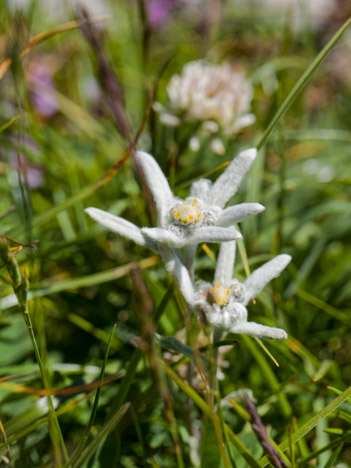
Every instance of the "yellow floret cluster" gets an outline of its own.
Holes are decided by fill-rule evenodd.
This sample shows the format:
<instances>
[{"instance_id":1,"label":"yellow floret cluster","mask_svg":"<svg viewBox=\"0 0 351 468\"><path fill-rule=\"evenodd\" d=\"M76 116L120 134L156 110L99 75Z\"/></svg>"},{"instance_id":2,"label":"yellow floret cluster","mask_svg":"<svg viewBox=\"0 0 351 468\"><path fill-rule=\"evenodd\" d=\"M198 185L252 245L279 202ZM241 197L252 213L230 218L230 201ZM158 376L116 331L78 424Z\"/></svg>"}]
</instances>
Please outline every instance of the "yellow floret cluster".
<instances>
[{"instance_id":1,"label":"yellow floret cluster","mask_svg":"<svg viewBox=\"0 0 351 468\"><path fill-rule=\"evenodd\" d=\"M172 213L175 219L183 224L183 225L196 224L201 220L202 214L196 198L192 203L188 203L184 201L183 204L179 204L176 208Z\"/></svg>"}]
</instances>

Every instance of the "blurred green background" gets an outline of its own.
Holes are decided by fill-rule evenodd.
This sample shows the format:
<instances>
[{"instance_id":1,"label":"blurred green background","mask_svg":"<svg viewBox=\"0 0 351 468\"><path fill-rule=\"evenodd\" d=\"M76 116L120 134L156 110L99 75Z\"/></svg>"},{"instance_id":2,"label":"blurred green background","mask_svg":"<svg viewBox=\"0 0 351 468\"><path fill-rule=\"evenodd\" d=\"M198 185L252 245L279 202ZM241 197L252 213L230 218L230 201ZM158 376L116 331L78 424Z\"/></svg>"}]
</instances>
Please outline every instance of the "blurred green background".
<instances>
[{"instance_id":1,"label":"blurred green background","mask_svg":"<svg viewBox=\"0 0 351 468\"><path fill-rule=\"evenodd\" d=\"M100 79L96 54L76 24L56 34L53 28L76 20L77 3L1 0L0 17L1 84L0 91L0 233L27 245L37 240L36 245L22 248L16 259L29 278L31 293L30 310L40 350L54 388L81 385L98 379L112 325L118 322L106 368L107 374L126 374L134 348L132 337L141 333L130 270L136 261L142 267L144 281L157 308L171 283L159 259L146 250L101 228L84 214L84 208L92 205L123 217L141 227L153 223L130 157L108 183L97 185L129 145L119 131L109 105L108 93ZM294 431L336 398L336 393L351 385L351 235L351 33L350 29L328 55L271 135L234 199L236 203L253 200L264 205L267 211L240 224L251 270L278 253L289 253L293 259L286 272L261 293L251 314L254 321L283 327L290 336L286 342L264 342L279 364L278 368L260 346L249 337L235 336L236 344L224 355L228 364L219 385L221 398L243 388L251 390L263 421L278 444L286 438L289 423ZM153 153L179 196L186 196L191 182L233 158L242 149L255 145L301 74L351 13L348 1L311 2L308 6L293 2L216 0L106 1L85 3L92 17L100 16L95 29L102 50L119 81L124 97L123 109L134 137L143 120L150 90L156 82L154 101L167 105L167 83L187 62L204 58L216 63L229 60L242 68L254 89L252 107L257 122L232 138L225 138L225 155L213 154L205 136L200 134L200 152L193 152L186 143L197 130L192 126L164 127L152 109L137 147ZM42 397L21 392L15 383L42 389L28 332L15 303L11 283L4 267L0 271L0 378L17 376L11 389L0 380L0 419L11 448L11 456L0 434L0 453L14 467L52 466L52 449ZM146 358L141 358L125 399L133 407L83 466L106 467L177 466L158 391L153 388ZM346 402L296 444L296 466L351 466L350 438L351 404ZM197 451L192 441L205 421L195 407L189 409L195 429L189 429L186 395L172 382L168 383L186 467L196 466ZM73 451L89 421L93 397L70 407L58 418L69 454ZM224 409L225 419L256 459L264 454L243 416L229 405ZM178 299L171 297L156 329L161 336L173 336L185 328ZM100 432L121 389L121 379L103 387L92 435ZM213 277L215 261L199 246L197 274L208 281ZM24 58L21 54L30 39L48 30L53 33L33 46ZM87 394L58 396L59 409ZM207 460L204 445L201 466L221 466L218 458ZM242 255L238 255L235 274L245 279ZM238 454L237 466L248 466ZM209 246L215 255L219 247ZM333 462L334 448L340 448Z\"/></svg>"}]
</instances>

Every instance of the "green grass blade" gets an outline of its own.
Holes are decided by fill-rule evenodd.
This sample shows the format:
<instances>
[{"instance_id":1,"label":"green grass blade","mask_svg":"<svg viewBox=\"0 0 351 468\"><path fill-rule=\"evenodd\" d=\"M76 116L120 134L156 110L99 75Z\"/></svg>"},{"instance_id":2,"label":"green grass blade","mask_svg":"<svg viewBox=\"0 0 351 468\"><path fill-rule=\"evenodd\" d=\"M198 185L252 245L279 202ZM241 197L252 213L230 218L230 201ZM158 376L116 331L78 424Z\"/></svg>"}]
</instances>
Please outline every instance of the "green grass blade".
<instances>
[{"instance_id":1,"label":"green grass blade","mask_svg":"<svg viewBox=\"0 0 351 468\"><path fill-rule=\"evenodd\" d=\"M70 464L74 464L75 461L79 456L83 450L86 444L92 427L94 423L101 393L103 380L104 378L106 365L108 358L113 336L116 329L117 324L115 323L111 331L105 354L101 369L99 381L100 385L97 389L90 418L80 442L70 458L69 462L64 467L67 468Z\"/></svg>"},{"instance_id":2,"label":"green grass blade","mask_svg":"<svg viewBox=\"0 0 351 468\"><path fill-rule=\"evenodd\" d=\"M339 456L343 448L344 444L342 443L332 454L327 462L324 467L325 468L332 468L336 466L336 463Z\"/></svg>"},{"instance_id":3,"label":"green grass blade","mask_svg":"<svg viewBox=\"0 0 351 468\"><path fill-rule=\"evenodd\" d=\"M260 339L256 337L254 337L255 340L262 349L268 356L273 362L277 367L279 367L279 363L278 362L274 357L272 354Z\"/></svg>"},{"instance_id":4,"label":"green grass blade","mask_svg":"<svg viewBox=\"0 0 351 468\"><path fill-rule=\"evenodd\" d=\"M317 458L319 455L329 450L332 450L344 441L346 441L350 440L351 436L351 432L347 431L346 433L334 440L328 444L322 447L310 454L301 461L299 463L299 468L304 468L302 467L308 466L310 461Z\"/></svg>"},{"instance_id":5,"label":"green grass blade","mask_svg":"<svg viewBox=\"0 0 351 468\"><path fill-rule=\"evenodd\" d=\"M297 431L292 434L292 443L295 444L299 439L303 437L309 432L318 424L322 421L327 417L345 401L351 396L351 386L338 397L334 400L321 411L302 426ZM280 448L283 452L289 448L289 439L287 439L279 445ZM264 456L259 462L259 466L263 467L267 466L269 462L268 457Z\"/></svg>"},{"instance_id":6,"label":"green grass blade","mask_svg":"<svg viewBox=\"0 0 351 468\"><path fill-rule=\"evenodd\" d=\"M322 300L308 292L299 288L296 291L296 295L305 301L323 311L332 317L338 320L343 323L350 324L351 320L351 317L347 314L339 310L328 304Z\"/></svg>"},{"instance_id":7,"label":"green grass blade","mask_svg":"<svg viewBox=\"0 0 351 468\"><path fill-rule=\"evenodd\" d=\"M194 402L214 423L219 424L219 417L215 414L207 403L197 394L195 390L190 387L183 379L168 366L163 362L163 365L167 374L172 378L183 391L187 395L191 398ZM235 433L226 425L225 428L231 441L236 448L244 459L248 462L250 467L257 468L260 466L256 460L254 459Z\"/></svg>"},{"instance_id":8,"label":"green grass blade","mask_svg":"<svg viewBox=\"0 0 351 468\"><path fill-rule=\"evenodd\" d=\"M281 409L283 415L287 418L291 417L292 410L288 400L284 394L280 392L280 384L271 368L268 363L266 359L260 350L253 342L249 336L243 335L242 334L241 338L253 356L260 368L268 384L273 392L277 393L278 402Z\"/></svg>"},{"instance_id":9,"label":"green grass blade","mask_svg":"<svg viewBox=\"0 0 351 468\"><path fill-rule=\"evenodd\" d=\"M125 403L110 419L96 437L94 437L88 446L83 452L74 465L74 467L81 467L85 462L89 460L92 455L93 455L104 438L108 436L116 427L128 409L130 404L129 403Z\"/></svg>"},{"instance_id":10,"label":"green grass blade","mask_svg":"<svg viewBox=\"0 0 351 468\"><path fill-rule=\"evenodd\" d=\"M28 294L28 301L36 297L41 297L65 291L77 289L85 287L89 287L115 280L126 276L135 266L135 261L122 266L97 273L76 278L72 278L61 281L51 281L46 280L45 283L39 283L38 289L31 289ZM155 256L152 256L138 262L137 265L142 269L148 268L155 265L159 262L159 257ZM0 299L0 309L11 307L17 304L17 300L14 294Z\"/></svg>"},{"instance_id":11,"label":"green grass blade","mask_svg":"<svg viewBox=\"0 0 351 468\"><path fill-rule=\"evenodd\" d=\"M0 133L2 133L4 131L18 120L23 117L24 114L20 114L16 116L9 121L4 124L0 127Z\"/></svg>"},{"instance_id":12,"label":"green grass blade","mask_svg":"<svg viewBox=\"0 0 351 468\"><path fill-rule=\"evenodd\" d=\"M339 29L331 39L313 61L297 82L286 98L257 144L257 148L260 149L264 144L279 121L284 115L290 107L292 103L307 83L313 73L325 58L330 51L342 36L351 23L351 16Z\"/></svg>"}]
</instances>

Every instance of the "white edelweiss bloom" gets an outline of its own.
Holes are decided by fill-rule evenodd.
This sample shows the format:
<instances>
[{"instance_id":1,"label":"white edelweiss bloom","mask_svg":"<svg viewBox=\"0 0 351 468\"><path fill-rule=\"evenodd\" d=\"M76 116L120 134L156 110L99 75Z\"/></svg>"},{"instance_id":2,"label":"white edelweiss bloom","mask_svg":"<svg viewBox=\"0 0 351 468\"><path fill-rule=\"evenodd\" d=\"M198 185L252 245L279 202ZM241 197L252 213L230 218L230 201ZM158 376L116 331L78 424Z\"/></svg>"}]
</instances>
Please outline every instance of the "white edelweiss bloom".
<instances>
[{"instance_id":1,"label":"white edelweiss bloom","mask_svg":"<svg viewBox=\"0 0 351 468\"><path fill-rule=\"evenodd\" d=\"M215 326L231 332L278 340L287 338L287 333L282 329L265 326L252 322L247 322L247 317L248 313L246 307L250 300L254 298L272 279L278 276L291 260L290 256L285 254L279 255L263 265L255 271L242 283L233 278L233 268L235 257L235 242L230 242L221 245L215 273L214 284L200 282L195 293L195 299L191 302L200 307L209 323Z\"/></svg>"},{"instance_id":2,"label":"white edelweiss bloom","mask_svg":"<svg viewBox=\"0 0 351 468\"><path fill-rule=\"evenodd\" d=\"M192 185L189 197L184 200L175 197L170 188L167 180L158 164L152 156L138 150L135 155L135 160L141 169L155 201L158 213L158 227L141 229L123 218L111 214L97 208L90 207L85 210L90 217L108 229L140 245L148 247L156 252L160 251L159 244L167 244L171 247L180 248L187 246L195 246L201 242L215 243L226 242L241 238L241 235L232 225L241 221L247 217L259 213L264 210L263 206L257 203L245 203L225 208L223 207L236 192L242 179L256 157L257 149L249 149L240 153L228 166L219 178L213 183L206 179L201 179Z\"/></svg>"},{"instance_id":3,"label":"white edelweiss bloom","mask_svg":"<svg viewBox=\"0 0 351 468\"><path fill-rule=\"evenodd\" d=\"M241 181L253 162L257 153L256 149L249 149L242 152L232 160L226 169L214 183L206 179L201 179L193 184L190 190L190 195L184 200L175 197L170 188L167 180L155 159L150 155L140 151L136 152L135 159L140 168L151 191L155 202L158 214L158 228L141 228L141 234L147 236L154 242L165 243L171 247L178 248L186 246L194 246L203 242L226 242L241 238L241 234L231 226L247 217L259 213L264 210L263 206L257 203L245 203L225 208L223 207L236 192Z\"/></svg>"},{"instance_id":4,"label":"white edelweiss bloom","mask_svg":"<svg viewBox=\"0 0 351 468\"><path fill-rule=\"evenodd\" d=\"M93 207L85 208L85 212L94 220L109 230L118 234L132 241L141 246L145 246L158 253L159 249L157 244L149 238L141 233L141 229L137 226L121 217L112 214L103 210Z\"/></svg>"},{"instance_id":5,"label":"white edelweiss bloom","mask_svg":"<svg viewBox=\"0 0 351 468\"><path fill-rule=\"evenodd\" d=\"M202 60L191 62L184 66L181 75L174 75L170 80L167 90L171 106L175 114L183 116L185 120L192 122L212 122L212 128L216 125L226 134L238 133L242 128L252 124L255 120L255 116L249 112L253 93L252 87L245 77L242 71L235 70L228 62L218 65L213 65Z\"/></svg>"}]
</instances>

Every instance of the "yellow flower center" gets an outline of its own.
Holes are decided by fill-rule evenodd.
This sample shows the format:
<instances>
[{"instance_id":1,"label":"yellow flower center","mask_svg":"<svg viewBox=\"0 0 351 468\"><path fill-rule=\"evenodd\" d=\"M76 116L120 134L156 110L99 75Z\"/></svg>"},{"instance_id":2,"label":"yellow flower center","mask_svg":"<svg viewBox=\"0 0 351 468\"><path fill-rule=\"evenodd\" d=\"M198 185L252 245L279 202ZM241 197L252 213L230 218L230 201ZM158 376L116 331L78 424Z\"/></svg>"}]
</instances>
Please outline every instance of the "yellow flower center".
<instances>
[{"instance_id":1,"label":"yellow flower center","mask_svg":"<svg viewBox=\"0 0 351 468\"><path fill-rule=\"evenodd\" d=\"M216 287L217 288L211 288L211 291L215 301L218 305L223 306L227 304L230 298L230 289L222 287L218 281Z\"/></svg>"},{"instance_id":2,"label":"yellow flower center","mask_svg":"<svg viewBox=\"0 0 351 468\"><path fill-rule=\"evenodd\" d=\"M188 203L184 201L183 204L179 204L172 213L175 219L184 225L193 224L197 224L201 219L202 214L196 198L192 203Z\"/></svg>"}]
</instances>

